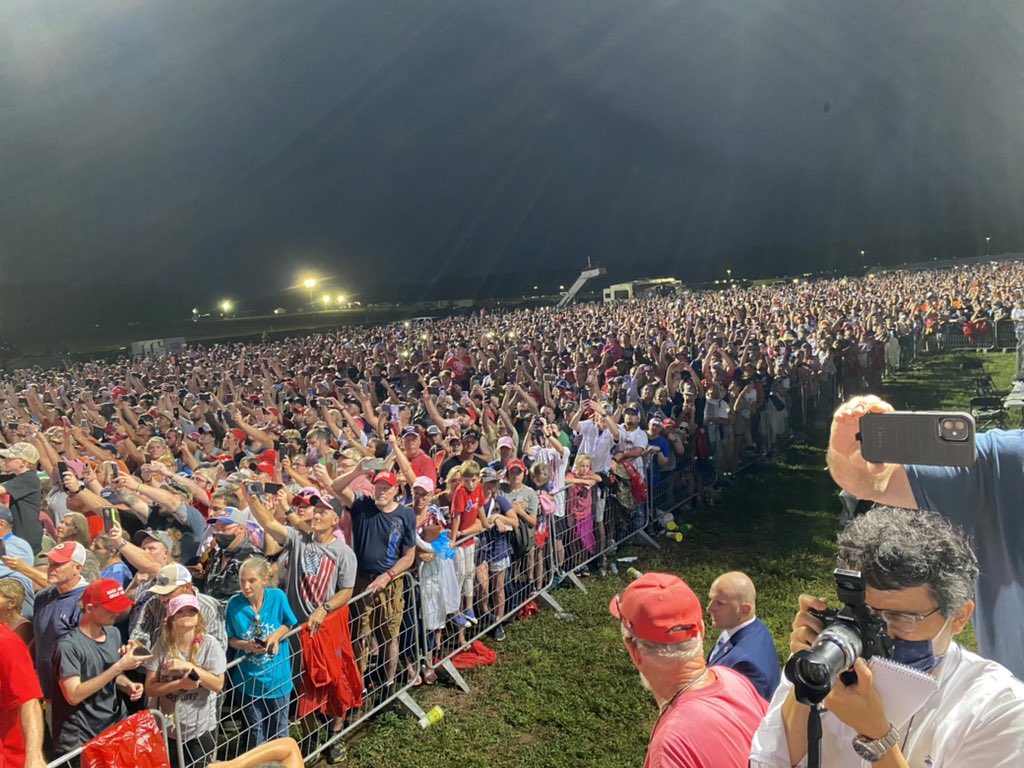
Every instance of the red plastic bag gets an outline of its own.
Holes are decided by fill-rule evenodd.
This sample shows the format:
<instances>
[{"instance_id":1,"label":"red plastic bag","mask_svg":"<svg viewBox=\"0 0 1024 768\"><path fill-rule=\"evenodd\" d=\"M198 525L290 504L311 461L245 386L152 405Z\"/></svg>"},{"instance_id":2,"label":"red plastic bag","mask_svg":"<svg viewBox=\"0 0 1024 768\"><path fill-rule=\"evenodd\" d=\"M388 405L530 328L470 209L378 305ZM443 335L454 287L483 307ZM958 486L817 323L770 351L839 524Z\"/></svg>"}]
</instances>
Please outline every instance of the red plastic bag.
<instances>
[{"instance_id":1,"label":"red plastic bag","mask_svg":"<svg viewBox=\"0 0 1024 768\"><path fill-rule=\"evenodd\" d=\"M170 764L167 745L160 727L151 711L147 710L135 714L109 728L85 745L81 758L81 768L167 768Z\"/></svg>"}]
</instances>

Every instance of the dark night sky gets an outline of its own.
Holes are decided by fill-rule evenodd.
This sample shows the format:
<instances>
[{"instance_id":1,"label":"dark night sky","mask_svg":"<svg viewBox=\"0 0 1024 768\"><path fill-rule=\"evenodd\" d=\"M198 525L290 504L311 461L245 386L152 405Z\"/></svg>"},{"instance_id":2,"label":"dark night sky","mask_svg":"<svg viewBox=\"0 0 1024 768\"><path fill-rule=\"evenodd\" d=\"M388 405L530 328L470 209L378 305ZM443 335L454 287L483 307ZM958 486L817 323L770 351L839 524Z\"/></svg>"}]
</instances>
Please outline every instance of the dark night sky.
<instances>
[{"instance_id":1,"label":"dark night sky","mask_svg":"<svg viewBox=\"0 0 1024 768\"><path fill-rule=\"evenodd\" d=\"M422 281L424 296L466 276L496 279L513 268L527 271L533 283L555 268L571 273L589 257L607 266L631 261L690 280L720 275L724 264L763 276L806 264L842 266L863 246L884 259L928 257L948 243L970 251L984 234L994 235L993 250L1024 249L1024 3L933 0L730 0L416 0L81 2L4 1L0 6L0 271L5 284L57 275L69 281L165 279L208 298L230 286L236 296L263 294L296 281L300 267L312 267L352 293L382 284Z\"/></svg>"}]
</instances>

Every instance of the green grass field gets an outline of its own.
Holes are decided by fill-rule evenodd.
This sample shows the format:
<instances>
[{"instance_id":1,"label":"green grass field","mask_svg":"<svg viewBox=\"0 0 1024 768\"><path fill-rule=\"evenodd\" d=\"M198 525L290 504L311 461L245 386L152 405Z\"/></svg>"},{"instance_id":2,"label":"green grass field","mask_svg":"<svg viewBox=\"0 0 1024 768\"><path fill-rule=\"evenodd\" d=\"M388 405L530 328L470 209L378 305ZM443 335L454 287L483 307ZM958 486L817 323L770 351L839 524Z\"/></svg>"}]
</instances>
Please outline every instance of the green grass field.
<instances>
[{"instance_id":1,"label":"green grass field","mask_svg":"<svg viewBox=\"0 0 1024 768\"><path fill-rule=\"evenodd\" d=\"M657 713L652 698L643 689L619 638L619 629L607 610L610 599L627 584L624 565L619 576L587 580L587 593L560 588L554 596L576 620L564 623L549 610L509 628L508 641L496 646L500 657L495 666L467 672L468 695L441 684L416 690L415 697L424 710L439 704L446 712L444 719L424 732L406 712L387 713L351 737L348 764L358 767L420 768L426 766L546 768L608 768L642 764L648 735ZM658 551L634 545L618 556L638 555L635 568L679 573L704 599L713 578L725 570L740 569L751 575L758 588L758 611L784 653L798 593L807 592L835 598L831 577L839 505L835 487L825 471L824 433L790 447L779 465L754 467L723 495L722 504L691 512L694 529L681 544L666 542ZM888 385L886 395L897 408L966 410L980 372L961 370L965 359L981 359L999 391L1008 392L1015 366L1013 354L964 355L927 358ZM968 631L960 639L973 647L973 635ZM712 630L706 641L709 649L716 635Z\"/></svg>"}]
</instances>

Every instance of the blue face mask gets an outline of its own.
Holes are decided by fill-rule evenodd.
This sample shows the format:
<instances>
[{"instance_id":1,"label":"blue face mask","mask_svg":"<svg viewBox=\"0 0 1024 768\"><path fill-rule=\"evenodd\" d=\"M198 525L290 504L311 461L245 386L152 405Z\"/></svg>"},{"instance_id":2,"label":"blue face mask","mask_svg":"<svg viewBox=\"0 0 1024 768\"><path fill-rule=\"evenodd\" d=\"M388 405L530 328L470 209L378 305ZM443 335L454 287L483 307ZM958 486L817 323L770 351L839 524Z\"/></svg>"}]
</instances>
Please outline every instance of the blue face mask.
<instances>
[{"instance_id":1,"label":"blue face mask","mask_svg":"<svg viewBox=\"0 0 1024 768\"><path fill-rule=\"evenodd\" d=\"M944 657L935 655L932 641L945 630L948 620L933 638L922 640L906 640L898 637L894 638L892 660L899 663L925 673L929 672L939 665Z\"/></svg>"}]
</instances>

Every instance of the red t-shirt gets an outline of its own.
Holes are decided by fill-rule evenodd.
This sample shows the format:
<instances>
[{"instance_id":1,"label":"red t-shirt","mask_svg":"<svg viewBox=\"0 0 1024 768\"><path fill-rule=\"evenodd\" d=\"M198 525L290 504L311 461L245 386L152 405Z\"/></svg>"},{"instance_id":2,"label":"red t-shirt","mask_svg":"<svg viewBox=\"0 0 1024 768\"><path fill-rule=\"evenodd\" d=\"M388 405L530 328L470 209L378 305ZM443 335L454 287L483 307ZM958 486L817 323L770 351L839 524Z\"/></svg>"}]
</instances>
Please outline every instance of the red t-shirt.
<instances>
[{"instance_id":1,"label":"red t-shirt","mask_svg":"<svg viewBox=\"0 0 1024 768\"><path fill-rule=\"evenodd\" d=\"M25 762L24 741L20 725L20 707L32 699L41 699L43 695L27 646L8 626L0 623L0 768L22 768Z\"/></svg>"},{"instance_id":2,"label":"red t-shirt","mask_svg":"<svg viewBox=\"0 0 1024 768\"><path fill-rule=\"evenodd\" d=\"M437 469L433 459L428 455L421 451L417 456L409 460L411 466L417 477L426 477L436 484L437 480Z\"/></svg>"},{"instance_id":3,"label":"red t-shirt","mask_svg":"<svg viewBox=\"0 0 1024 768\"><path fill-rule=\"evenodd\" d=\"M644 768L747 768L753 736L768 709L768 703L760 697L751 683L746 677L730 668L716 666L712 669L718 680L703 688L686 692L663 712L656 725L649 744Z\"/></svg>"},{"instance_id":4,"label":"red t-shirt","mask_svg":"<svg viewBox=\"0 0 1024 768\"><path fill-rule=\"evenodd\" d=\"M478 484L471 494L463 485L459 485L454 492L451 506L452 522L456 516L461 514L458 536L464 531L473 526L478 521L478 511L484 502L482 485ZM467 541L462 546L467 546L473 542Z\"/></svg>"}]
</instances>

